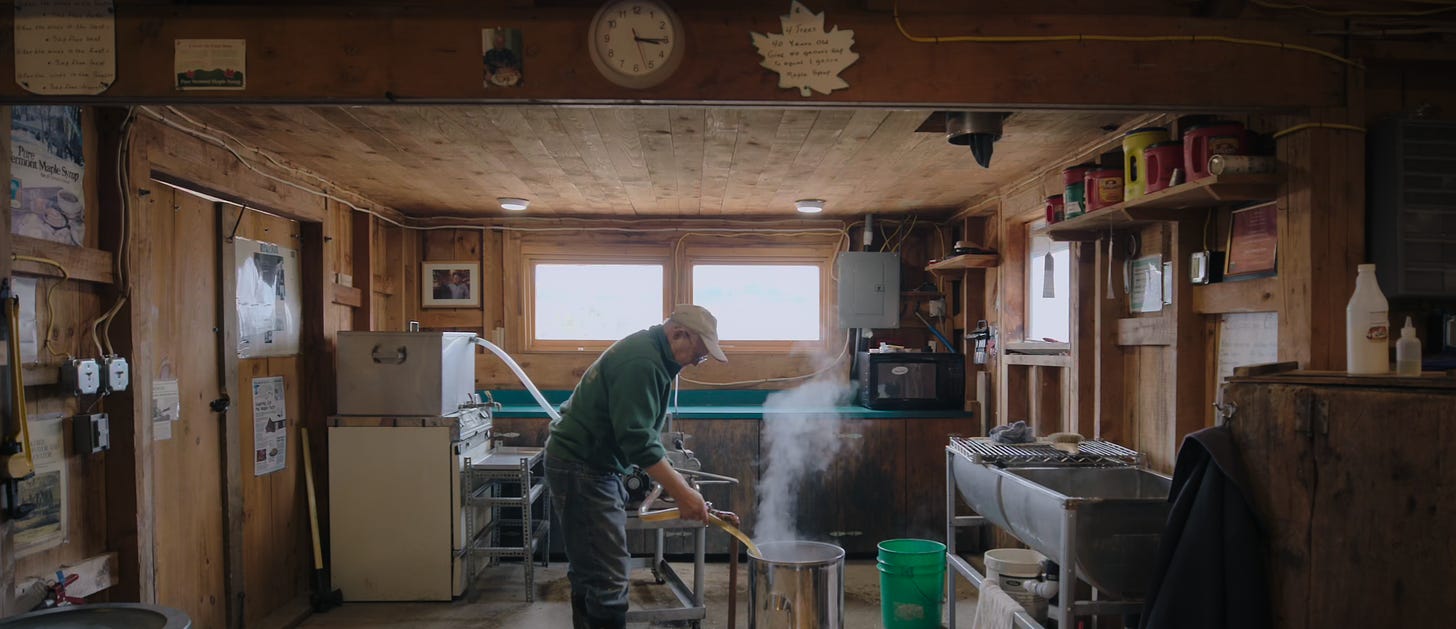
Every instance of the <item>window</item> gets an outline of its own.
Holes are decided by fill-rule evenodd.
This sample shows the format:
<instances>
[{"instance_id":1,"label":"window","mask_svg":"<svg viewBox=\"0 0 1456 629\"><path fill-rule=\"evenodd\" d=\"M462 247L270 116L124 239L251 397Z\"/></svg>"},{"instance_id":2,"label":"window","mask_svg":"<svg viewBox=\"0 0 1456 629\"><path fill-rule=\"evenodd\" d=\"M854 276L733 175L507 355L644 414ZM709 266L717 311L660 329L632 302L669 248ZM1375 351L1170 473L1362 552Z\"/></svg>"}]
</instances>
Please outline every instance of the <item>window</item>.
<instances>
[{"instance_id":1,"label":"window","mask_svg":"<svg viewBox=\"0 0 1456 629\"><path fill-rule=\"evenodd\" d=\"M660 264L612 264L541 263L533 265L533 331L535 340L552 341L600 341L613 342L663 320L666 311L664 292L664 266Z\"/></svg>"},{"instance_id":2,"label":"window","mask_svg":"<svg viewBox=\"0 0 1456 629\"><path fill-rule=\"evenodd\" d=\"M1070 249L1068 242L1053 242L1038 230L1045 225L1045 221L1037 221L1028 225L1026 270L1026 315L1025 338L1030 341L1053 340L1060 342L1070 342Z\"/></svg>"},{"instance_id":3,"label":"window","mask_svg":"<svg viewBox=\"0 0 1456 629\"><path fill-rule=\"evenodd\" d=\"M821 267L817 265L765 264L695 264L692 268L692 302L710 310L718 319L720 341L817 341L821 339Z\"/></svg>"}]
</instances>

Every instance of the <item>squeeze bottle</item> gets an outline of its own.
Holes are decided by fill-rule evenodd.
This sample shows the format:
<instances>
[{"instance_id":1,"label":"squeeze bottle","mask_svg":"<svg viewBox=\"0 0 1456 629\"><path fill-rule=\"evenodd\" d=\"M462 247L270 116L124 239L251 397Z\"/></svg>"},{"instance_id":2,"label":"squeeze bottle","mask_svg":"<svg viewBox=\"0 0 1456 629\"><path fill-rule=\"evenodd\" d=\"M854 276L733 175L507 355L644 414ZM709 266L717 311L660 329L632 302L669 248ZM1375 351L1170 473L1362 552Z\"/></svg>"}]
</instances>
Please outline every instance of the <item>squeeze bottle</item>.
<instances>
[{"instance_id":1,"label":"squeeze bottle","mask_svg":"<svg viewBox=\"0 0 1456 629\"><path fill-rule=\"evenodd\" d=\"M1412 323L1411 317L1407 316L1400 337L1396 345L1396 370L1398 375L1407 376L1419 376L1421 372L1421 345Z\"/></svg>"},{"instance_id":2,"label":"squeeze bottle","mask_svg":"<svg viewBox=\"0 0 1456 629\"><path fill-rule=\"evenodd\" d=\"M1355 290L1347 306L1346 314L1347 372L1351 374L1384 374L1390 372L1388 303L1377 282L1374 264L1359 264Z\"/></svg>"}]
</instances>

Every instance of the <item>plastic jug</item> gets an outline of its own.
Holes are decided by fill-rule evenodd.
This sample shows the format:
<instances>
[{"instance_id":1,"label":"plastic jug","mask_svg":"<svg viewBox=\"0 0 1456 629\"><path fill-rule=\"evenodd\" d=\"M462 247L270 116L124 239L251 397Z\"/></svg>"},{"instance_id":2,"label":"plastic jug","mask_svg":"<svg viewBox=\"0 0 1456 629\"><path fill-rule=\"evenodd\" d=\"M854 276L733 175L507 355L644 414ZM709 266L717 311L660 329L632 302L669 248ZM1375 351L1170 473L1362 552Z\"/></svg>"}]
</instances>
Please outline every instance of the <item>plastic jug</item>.
<instances>
[{"instance_id":1,"label":"plastic jug","mask_svg":"<svg viewBox=\"0 0 1456 629\"><path fill-rule=\"evenodd\" d=\"M1146 193L1159 191L1173 185L1172 178L1182 167L1184 159L1182 142L1173 141L1155 143L1144 149L1143 154L1147 172Z\"/></svg>"},{"instance_id":2,"label":"plastic jug","mask_svg":"<svg viewBox=\"0 0 1456 629\"><path fill-rule=\"evenodd\" d=\"M1374 264L1360 264L1357 268L1356 288L1347 306L1346 338L1347 342L1347 371L1351 374L1384 374L1390 372L1388 302L1380 289L1376 278Z\"/></svg>"},{"instance_id":3,"label":"plastic jug","mask_svg":"<svg viewBox=\"0 0 1456 629\"><path fill-rule=\"evenodd\" d=\"M1148 146L1169 140L1168 129L1160 127L1150 127L1133 130L1125 134L1122 143L1124 158L1124 200L1132 200L1145 194L1148 172L1145 160L1144 151Z\"/></svg>"}]
</instances>

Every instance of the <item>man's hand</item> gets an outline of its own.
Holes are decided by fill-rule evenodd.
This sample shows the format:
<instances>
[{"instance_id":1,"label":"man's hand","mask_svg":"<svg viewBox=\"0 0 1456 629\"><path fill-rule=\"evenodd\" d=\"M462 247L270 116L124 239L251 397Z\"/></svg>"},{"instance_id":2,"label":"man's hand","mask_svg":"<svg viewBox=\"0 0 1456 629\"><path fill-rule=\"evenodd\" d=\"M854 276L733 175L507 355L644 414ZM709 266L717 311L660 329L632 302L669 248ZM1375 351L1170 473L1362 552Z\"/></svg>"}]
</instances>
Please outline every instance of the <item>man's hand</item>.
<instances>
[{"instance_id":1,"label":"man's hand","mask_svg":"<svg viewBox=\"0 0 1456 629\"><path fill-rule=\"evenodd\" d=\"M673 497L678 507L681 519L706 523L708 519L708 508L700 492L684 485L684 496L674 493Z\"/></svg>"},{"instance_id":2,"label":"man's hand","mask_svg":"<svg viewBox=\"0 0 1456 629\"><path fill-rule=\"evenodd\" d=\"M681 475L671 465L665 458L660 460L645 470L651 478L660 484L675 501L678 507L681 519L706 523L708 516L708 508L700 492L692 488Z\"/></svg>"}]
</instances>

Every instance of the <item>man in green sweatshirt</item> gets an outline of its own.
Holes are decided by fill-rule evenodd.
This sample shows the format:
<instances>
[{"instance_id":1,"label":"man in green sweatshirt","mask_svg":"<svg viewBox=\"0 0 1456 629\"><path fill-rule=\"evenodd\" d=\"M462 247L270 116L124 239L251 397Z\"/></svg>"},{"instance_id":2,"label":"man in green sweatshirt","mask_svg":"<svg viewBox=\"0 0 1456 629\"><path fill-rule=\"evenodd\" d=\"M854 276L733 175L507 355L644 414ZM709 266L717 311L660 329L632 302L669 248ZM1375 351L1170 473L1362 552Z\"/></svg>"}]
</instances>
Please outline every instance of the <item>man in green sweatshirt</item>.
<instances>
[{"instance_id":1,"label":"man in green sweatshirt","mask_svg":"<svg viewBox=\"0 0 1456 629\"><path fill-rule=\"evenodd\" d=\"M673 380L683 367L699 365L710 357L726 363L726 357L718 344L716 318L703 307L679 304L665 322L625 337L608 348L585 373L569 399L561 407L560 418L552 422L546 449L547 482L563 531L572 595L574 629L624 628L628 602L628 553L625 531L627 494L621 478L634 467L645 470L676 502L683 519L707 522L708 508L703 498L668 462L660 439Z\"/></svg>"}]
</instances>

